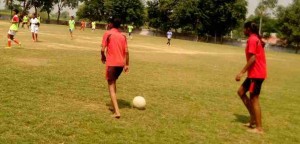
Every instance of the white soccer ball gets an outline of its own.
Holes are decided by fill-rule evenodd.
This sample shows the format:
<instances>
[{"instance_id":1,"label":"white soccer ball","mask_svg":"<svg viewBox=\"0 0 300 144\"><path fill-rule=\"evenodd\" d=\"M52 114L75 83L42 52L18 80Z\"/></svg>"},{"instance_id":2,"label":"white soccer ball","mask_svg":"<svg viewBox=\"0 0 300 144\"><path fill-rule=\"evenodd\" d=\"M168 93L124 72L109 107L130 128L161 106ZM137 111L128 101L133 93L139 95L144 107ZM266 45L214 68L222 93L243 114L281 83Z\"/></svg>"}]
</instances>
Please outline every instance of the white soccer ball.
<instances>
[{"instance_id":1,"label":"white soccer ball","mask_svg":"<svg viewBox=\"0 0 300 144\"><path fill-rule=\"evenodd\" d=\"M133 106L136 108L141 109L145 109L146 103L146 101L144 97L140 96L136 96L135 98L134 96L133 102Z\"/></svg>"}]
</instances>

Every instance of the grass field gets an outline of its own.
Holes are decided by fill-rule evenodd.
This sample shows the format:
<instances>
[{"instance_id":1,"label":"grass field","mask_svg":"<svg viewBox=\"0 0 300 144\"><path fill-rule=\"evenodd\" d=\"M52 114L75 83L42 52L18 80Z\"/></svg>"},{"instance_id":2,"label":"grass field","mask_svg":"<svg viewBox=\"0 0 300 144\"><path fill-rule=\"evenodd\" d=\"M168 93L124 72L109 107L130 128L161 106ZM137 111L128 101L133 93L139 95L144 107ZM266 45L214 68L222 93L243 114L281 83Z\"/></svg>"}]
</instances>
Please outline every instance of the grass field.
<instances>
[{"instance_id":1,"label":"grass field","mask_svg":"<svg viewBox=\"0 0 300 144\"><path fill-rule=\"evenodd\" d=\"M250 134L242 124L248 121L248 114L236 92L241 83L234 80L236 75L245 64L244 49L236 47L178 40L173 40L171 48L167 46L165 38L141 36L135 35L133 40L129 40L129 46L131 54L131 70L129 74L121 76L118 82L118 97L122 116L120 120L113 119L107 105L110 101L104 76L104 66L100 61L100 42L103 31L98 30L93 34L89 28L85 32L75 31L75 40L70 40L67 26L42 25L40 29L40 42L33 43L28 30L22 29L18 32L17 37L22 43L22 47L15 46L11 49L4 49L9 24L0 20L0 30L2 37L0 47L0 143L141 143L239 143L243 144L266 143L300 143L300 55L267 51L268 77L263 86L261 97L261 102L265 135ZM137 110L130 107L133 96L142 95L147 99L147 110Z\"/></svg>"}]
</instances>

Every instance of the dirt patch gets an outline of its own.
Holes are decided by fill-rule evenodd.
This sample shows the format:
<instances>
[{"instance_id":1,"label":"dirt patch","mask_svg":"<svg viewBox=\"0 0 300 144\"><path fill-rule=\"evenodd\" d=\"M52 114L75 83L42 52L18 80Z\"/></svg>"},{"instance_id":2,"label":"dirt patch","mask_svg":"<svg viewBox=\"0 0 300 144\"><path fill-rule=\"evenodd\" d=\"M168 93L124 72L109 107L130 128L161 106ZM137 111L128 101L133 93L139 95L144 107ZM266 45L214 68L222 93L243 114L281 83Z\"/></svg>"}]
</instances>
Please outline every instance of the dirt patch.
<instances>
[{"instance_id":1,"label":"dirt patch","mask_svg":"<svg viewBox=\"0 0 300 144\"><path fill-rule=\"evenodd\" d=\"M43 66L48 65L48 61L49 62L47 59L33 58L17 58L16 60L17 62L25 65L34 66Z\"/></svg>"}]
</instances>

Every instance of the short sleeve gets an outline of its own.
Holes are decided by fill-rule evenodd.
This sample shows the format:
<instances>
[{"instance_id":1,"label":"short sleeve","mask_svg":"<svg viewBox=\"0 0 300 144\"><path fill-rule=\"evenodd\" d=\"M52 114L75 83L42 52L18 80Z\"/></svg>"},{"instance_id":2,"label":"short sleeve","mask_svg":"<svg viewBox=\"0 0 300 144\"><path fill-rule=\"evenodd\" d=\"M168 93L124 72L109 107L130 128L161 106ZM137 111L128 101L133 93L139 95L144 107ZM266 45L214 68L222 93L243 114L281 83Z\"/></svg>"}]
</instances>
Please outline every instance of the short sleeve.
<instances>
[{"instance_id":1,"label":"short sleeve","mask_svg":"<svg viewBox=\"0 0 300 144\"><path fill-rule=\"evenodd\" d=\"M107 47L108 43L107 45L107 39L109 34L108 33L107 31L103 36L102 41L102 45L103 47Z\"/></svg>"},{"instance_id":2,"label":"short sleeve","mask_svg":"<svg viewBox=\"0 0 300 144\"><path fill-rule=\"evenodd\" d=\"M19 22L19 18L16 16L14 16L13 19L14 22Z\"/></svg>"},{"instance_id":3,"label":"short sleeve","mask_svg":"<svg viewBox=\"0 0 300 144\"><path fill-rule=\"evenodd\" d=\"M249 39L248 44L248 53L255 54L257 54L257 52L258 40L256 39Z\"/></svg>"}]
</instances>

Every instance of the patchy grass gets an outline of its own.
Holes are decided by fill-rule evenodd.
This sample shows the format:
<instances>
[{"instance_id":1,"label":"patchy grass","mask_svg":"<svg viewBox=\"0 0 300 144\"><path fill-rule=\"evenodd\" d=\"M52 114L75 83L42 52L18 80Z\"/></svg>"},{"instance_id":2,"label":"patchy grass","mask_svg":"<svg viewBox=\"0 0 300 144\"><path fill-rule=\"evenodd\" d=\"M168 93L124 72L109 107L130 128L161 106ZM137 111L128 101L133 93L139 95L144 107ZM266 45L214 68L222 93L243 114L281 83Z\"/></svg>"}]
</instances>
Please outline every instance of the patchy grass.
<instances>
[{"instance_id":1,"label":"patchy grass","mask_svg":"<svg viewBox=\"0 0 300 144\"><path fill-rule=\"evenodd\" d=\"M111 118L111 114L106 105L110 100L107 90L107 85L104 79L104 67L100 61L100 42L103 31L97 31L93 34L89 28L85 32L75 31L75 40L70 40L67 26L41 25L39 38L41 42L33 43L28 30L20 29L17 35L23 46L10 49L4 49L8 24L1 20L0 26L3 39L0 44L0 143L244 143L299 143L300 127L300 91L299 87L300 83L300 59L299 55L267 51L268 67L268 77L263 86L261 97L261 103L263 115L263 126L266 132L264 136L248 133L243 125L249 118L246 110L236 94L237 89L241 84L234 81L235 76L245 63L243 48L178 40L173 40L171 47L166 46L166 38L149 37L134 35L134 39L128 41L131 53L131 72L127 75L123 74L118 81L118 97L121 110L122 118L118 120ZM147 109L142 111L131 108L131 101L137 94L145 97L147 101Z\"/></svg>"}]
</instances>

